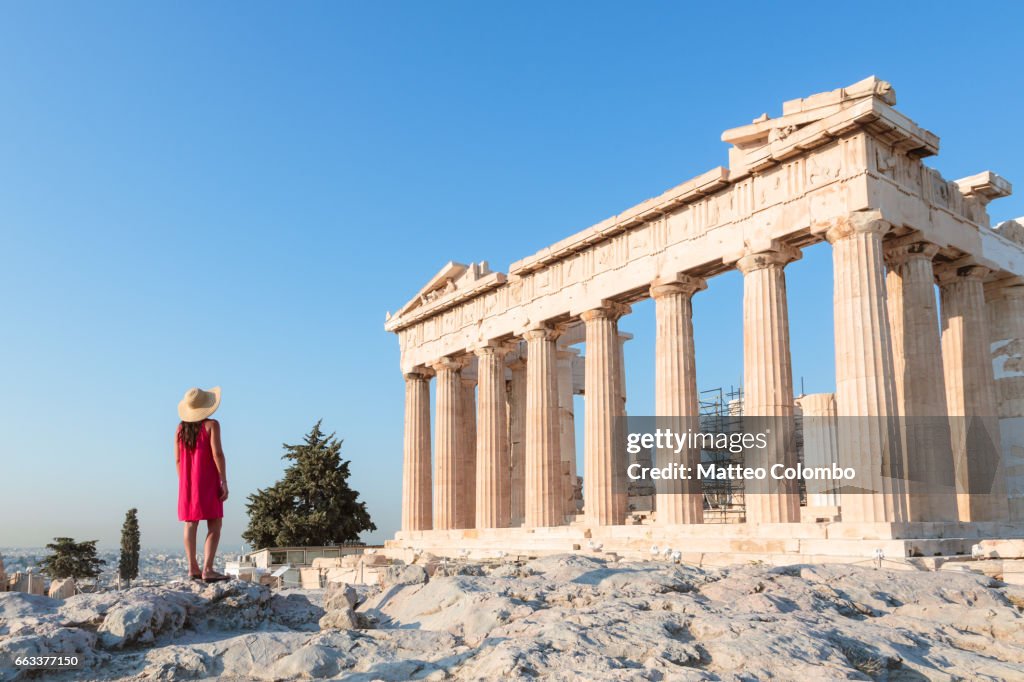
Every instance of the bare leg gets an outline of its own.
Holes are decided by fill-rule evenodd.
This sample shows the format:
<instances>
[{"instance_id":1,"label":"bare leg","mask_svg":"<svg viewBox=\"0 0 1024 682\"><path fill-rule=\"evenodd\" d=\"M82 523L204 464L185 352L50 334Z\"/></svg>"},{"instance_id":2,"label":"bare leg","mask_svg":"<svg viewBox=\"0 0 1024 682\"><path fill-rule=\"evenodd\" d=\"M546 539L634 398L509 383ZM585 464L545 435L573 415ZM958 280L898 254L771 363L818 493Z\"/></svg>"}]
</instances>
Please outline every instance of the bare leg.
<instances>
[{"instance_id":1,"label":"bare leg","mask_svg":"<svg viewBox=\"0 0 1024 682\"><path fill-rule=\"evenodd\" d=\"M196 556L198 522L185 522L184 527L184 543L186 556L189 566L189 575L199 575L201 571Z\"/></svg>"},{"instance_id":2,"label":"bare leg","mask_svg":"<svg viewBox=\"0 0 1024 682\"><path fill-rule=\"evenodd\" d=\"M208 576L214 574L214 561L220 537L222 524L222 519L211 519L207 521L208 533L205 541L203 575Z\"/></svg>"}]
</instances>

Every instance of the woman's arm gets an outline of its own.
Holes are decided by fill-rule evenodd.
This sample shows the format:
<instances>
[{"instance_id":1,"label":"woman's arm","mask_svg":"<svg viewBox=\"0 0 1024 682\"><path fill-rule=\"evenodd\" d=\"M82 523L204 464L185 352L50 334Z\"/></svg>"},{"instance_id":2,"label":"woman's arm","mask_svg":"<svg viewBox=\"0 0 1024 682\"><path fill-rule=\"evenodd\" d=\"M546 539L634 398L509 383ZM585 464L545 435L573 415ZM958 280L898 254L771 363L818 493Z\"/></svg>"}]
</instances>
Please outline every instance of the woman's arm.
<instances>
[{"instance_id":1,"label":"woman's arm","mask_svg":"<svg viewBox=\"0 0 1024 682\"><path fill-rule=\"evenodd\" d=\"M179 435L181 427L180 424L176 431L174 439L174 456L177 473L180 480L181 472L180 460L179 439Z\"/></svg>"},{"instance_id":2,"label":"woman's arm","mask_svg":"<svg viewBox=\"0 0 1024 682\"><path fill-rule=\"evenodd\" d=\"M221 479L221 501L227 501L229 493L226 475L226 464L221 442L221 435L219 422L212 419L208 421L210 429L211 443L212 452L215 464Z\"/></svg>"}]
</instances>

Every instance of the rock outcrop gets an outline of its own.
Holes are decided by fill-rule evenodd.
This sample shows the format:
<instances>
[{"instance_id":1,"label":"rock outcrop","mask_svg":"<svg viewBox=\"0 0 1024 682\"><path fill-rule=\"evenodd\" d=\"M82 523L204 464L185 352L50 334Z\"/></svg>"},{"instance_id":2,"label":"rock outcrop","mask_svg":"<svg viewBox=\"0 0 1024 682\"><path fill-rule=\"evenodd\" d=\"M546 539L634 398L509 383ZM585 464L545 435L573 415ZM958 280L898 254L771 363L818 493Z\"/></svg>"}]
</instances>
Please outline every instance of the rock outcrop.
<instances>
[{"instance_id":1,"label":"rock outcrop","mask_svg":"<svg viewBox=\"0 0 1024 682\"><path fill-rule=\"evenodd\" d=\"M338 629L345 630L355 629L359 627L358 621L354 610L357 602L357 593L353 586L344 583L328 583L324 601L325 614L319 621L320 628L324 630Z\"/></svg>"},{"instance_id":2,"label":"rock outcrop","mask_svg":"<svg viewBox=\"0 0 1024 682\"><path fill-rule=\"evenodd\" d=\"M779 568L755 565L710 569L659 562L614 562L590 556L564 555L499 566L474 565L453 575L423 574L406 565L388 573L386 583L368 594L361 588L338 583L323 591L275 593L243 582L207 587L183 584L158 590L147 588L97 595L79 595L64 602L26 595L0 595L0 652L40 653L75 650L91 665L77 679L244 679L271 680L337 678L361 680L550 678L600 680L727 679L1017 679L1024 668L1024 590L973 572L900 571L848 565L822 565Z\"/></svg>"}]
</instances>

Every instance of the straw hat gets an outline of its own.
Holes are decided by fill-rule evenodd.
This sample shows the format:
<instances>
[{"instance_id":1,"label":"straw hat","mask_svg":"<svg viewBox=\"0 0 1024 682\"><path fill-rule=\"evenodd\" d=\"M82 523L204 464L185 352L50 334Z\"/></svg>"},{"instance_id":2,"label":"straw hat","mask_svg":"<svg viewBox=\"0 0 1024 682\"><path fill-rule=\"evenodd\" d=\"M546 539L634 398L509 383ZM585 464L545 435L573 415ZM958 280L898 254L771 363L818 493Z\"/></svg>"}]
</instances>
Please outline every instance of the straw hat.
<instances>
[{"instance_id":1,"label":"straw hat","mask_svg":"<svg viewBox=\"0 0 1024 682\"><path fill-rule=\"evenodd\" d=\"M207 391L194 387L187 390L178 405L178 414L183 422L199 422L211 416L219 406L221 398L221 387L215 387Z\"/></svg>"}]
</instances>

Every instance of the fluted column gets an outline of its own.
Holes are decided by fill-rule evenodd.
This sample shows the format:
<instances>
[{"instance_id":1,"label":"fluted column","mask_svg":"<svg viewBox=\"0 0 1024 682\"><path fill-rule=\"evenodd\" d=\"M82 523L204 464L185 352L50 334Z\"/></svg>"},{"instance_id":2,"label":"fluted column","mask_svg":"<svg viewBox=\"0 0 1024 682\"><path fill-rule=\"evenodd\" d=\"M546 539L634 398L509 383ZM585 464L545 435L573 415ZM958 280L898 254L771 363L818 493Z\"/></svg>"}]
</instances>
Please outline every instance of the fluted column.
<instances>
[{"instance_id":1,"label":"fluted column","mask_svg":"<svg viewBox=\"0 0 1024 682\"><path fill-rule=\"evenodd\" d=\"M784 265L801 257L799 250L778 242L769 249L747 253L736 263L744 278L743 312L744 330L744 417L767 417L763 422L767 437L767 448L747 450L746 466L761 466L770 472L772 465L781 464L788 468L796 465L793 389L789 335L788 309ZM744 498L747 523L799 522L799 487L796 480L774 480L770 477L762 481L748 481Z\"/></svg>"},{"instance_id":2,"label":"fluted column","mask_svg":"<svg viewBox=\"0 0 1024 682\"><path fill-rule=\"evenodd\" d=\"M1000 435L1009 508L1009 519L1016 521L1024 520L1024 279L1013 277L986 284L985 295L989 323L993 369L996 382Z\"/></svg>"},{"instance_id":3,"label":"fluted column","mask_svg":"<svg viewBox=\"0 0 1024 682\"><path fill-rule=\"evenodd\" d=\"M402 527L404 531L426 530L432 528L431 505L431 465L429 376L423 372L405 373L405 406L403 476Z\"/></svg>"},{"instance_id":4,"label":"fluted column","mask_svg":"<svg viewBox=\"0 0 1024 682\"><path fill-rule=\"evenodd\" d=\"M563 513L568 517L577 513L574 497L576 478L576 456L572 364L573 359L580 351L571 348L557 350L559 405L559 420L561 473L561 496L564 507Z\"/></svg>"},{"instance_id":5,"label":"fluted column","mask_svg":"<svg viewBox=\"0 0 1024 682\"><path fill-rule=\"evenodd\" d=\"M623 524L627 510L626 465L624 449L615 446L615 418L621 414L622 402L618 385L621 375L618 367L619 347L617 319L629 310L628 306L610 303L602 307L584 312L581 317L585 324L586 336L584 447L584 509L587 522L594 525Z\"/></svg>"},{"instance_id":6,"label":"fluted column","mask_svg":"<svg viewBox=\"0 0 1024 682\"><path fill-rule=\"evenodd\" d=\"M677 433L699 430L699 402L696 379L696 365L692 318L692 295L706 288L705 279L680 275L674 278L655 281L649 290L655 304L656 329L655 348L655 411L659 428L668 428ZM674 450L657 450L657 468L662 468L674 463L689 468L695 477L688 480L674 479L658 481L656 487L656 518L659 525L703 523L703 496L701 483L696 477L700 456L700 448L685 448L677 454Z\"/></svg>"},{"instance_id":7,"label":"fluted column","mask_svg":"<svg viewBox=\"0 0 1024 682\"><path fill-rule=\"evenodd\" d=\"M513 527L524 524L525 515L526 417L527 388L526 361L520 357L512 361L509 365L511 377L508 388L510 463L510 522Z\"/></svg>"},{"instance_id":8,"label":"fluted column","mask_svg":"<svg viewBox=\"0 0 1024 682\"><path fill-rule=\"evenodd\" d=\"M830 393L804 395L794 401L802 419L804 467L831 467L838 463L835 395ZM806 482L807 503L808 507L839 507L841 498L837 491L838 484L830 481L809 478Z\"/></svg>"},{"instance_id":9,"label":"fluted column","mask_svg":"<svg viewBox=\"0 0 1024 682\"><path fill-rule=\"evenodd\" d=\"M475 528L476 516L475 506L476 498L476 402L475 394L476 378L467 375L469 369L463 369L461 375L459 420L460 428L458 487L458 499L457 503L459 528Z\"/></svg>"},{"instance_id":10,"label":"fluted column","mask_svg":"<svg viewBox=\"0 0 1024 682\"><path fill-rule=\"evenodd\" d=\"M619 397L622 403L621 413L624 417L627 413L626 407L627 399L626 379L625 346L626 342L633 339L633 335L622 331L618 332L618 355L617 364L619 368Z\"/></svg>"},{"instance_id":11,"label":"fluted column","mask_svg":"<svg viewBox=\"0 0 1024 682\"><path fill-rule=\"evenodd\" d=\"M618 391L621 403L619 416L624 418L628 416L627 403L625 344L634 338L633 334L618 331L618 353L617 364L619 368ZM627 458L627 467L634 463L638 464L642 467L653 467L653 458L652 451L648 449L641 449L641 451ZM634 495L641 496L649 495L649 490L653 487L649 481L627 481L627 498Z\"/></svg>"},{"instance_id":12,"label":"fluted column","mask_svg":"<svg viewBox=\"0 0 1024 682\"><path fill-rule=\"evenodd\" d=\"M983 281L990 271L982 266L969 264L944 267L939 273L942 313L942 348L956 481L959 518L963 521L1006 520L1008 513L998 420L998 412Z\"/></svg>"},{"instance_id":13,"label":"fluted column","mask_svg":"<svg viewBox=\"0 0 1024 682\"><path fill-rule=\"evenodd\" d=\"M445 358L431 365L436 374L435 408L436 412L435 435L434 490L433 528L438 531L458 528L457 505L457 480L459 464L459 420L461 379L460 375L461 363L451 358Z\"/></svg>"},{"instance_id":14,"label":"fluted column","mask_svg":"<svg viewBox=\"0 0 1024 682\"><path fill-rule=\"evenodd\" d=\"M889 269L886 276L887 300L891 330L894 377L906 464L906 487L909 521L951 521L957 518L952 452L946 402L932 260L939 247L912 235L884 245L884 256Z\"/></svg>"},{"instance_id":15,"label":"fluted column","mask_svg":"<svg viewBox=\"0 0 1024 682\"><path fill-rule=\"evenodd\" d=\"M504 349L491 345L476 350L478 361L478 385L476 435L476 512L475 527L480 528L504 528L509 526L510 512L510 496L509 457L507 431Z\"/></svg>"},{"instance_id":16,"label":"fluted column","mask_svg":"<svg viewBox=\"0 0 1024 682\"><path fill-rule=\"evenodd\" d=\"M536 327L525 333L528 348L526 414L525 483L525 527L544 527L563 524L563 506L561 502L559 441L558 392L555 340L557 333L549 327Z\"/></svg>"},{"instance_id":17,"label":"fluted column","mask_svg":"<svg viewBox=\"0 0 1024 682\"><path fill-rule=\"evenodd\" d=\"M837 222L825 234L833 247L835 351L836 357L836 397L840 467L853 467L858 478L842 496L842 520L848 522L889 522L906 520L906 504L903 487L903 462L900 438L895 422L897 414L895 375L892 352L892 339L887 307L881 236L891 228L878 211L861 211Z\"/></svg>"}]
</instances>

